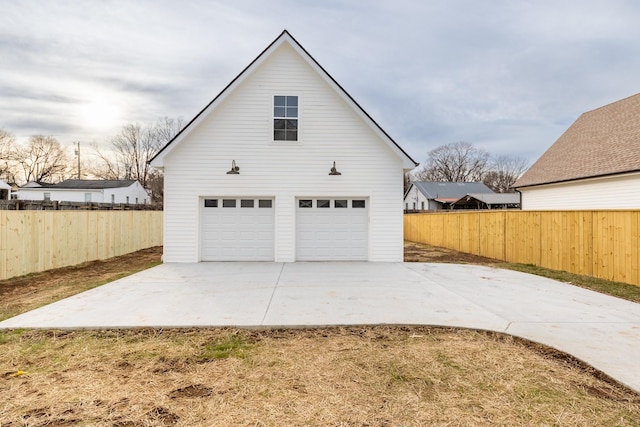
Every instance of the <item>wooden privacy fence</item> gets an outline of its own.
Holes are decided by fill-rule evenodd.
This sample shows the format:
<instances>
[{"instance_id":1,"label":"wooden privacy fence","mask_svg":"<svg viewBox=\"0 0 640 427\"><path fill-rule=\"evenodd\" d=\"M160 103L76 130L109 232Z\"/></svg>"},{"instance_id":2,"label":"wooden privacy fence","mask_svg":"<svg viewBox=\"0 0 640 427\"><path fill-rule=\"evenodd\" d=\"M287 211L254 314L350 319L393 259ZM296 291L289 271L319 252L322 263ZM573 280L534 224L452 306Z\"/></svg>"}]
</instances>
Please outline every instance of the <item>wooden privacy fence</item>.
<instances>
[{"instance_id":1,"label":"wooden privacy fence","mask_svg":"<svg viewBox=\"0 0 640 427\"><path fill-rule=\"evenodd\" d=\"M162 245L162 211L0 211L0 280L29 273L78 264L83 262L108 258L136 251L145 248Z\"/></svg>"},{"instance_id":2,"label":"wooden privacy fence","mask_svg":"<svg viewBox=\"0 0 640 427\"><path fill-rule=\"evenodd\" d=\"M640 211L476 211L472 212L411 214L404 215L404 240L424 243L516 263L531 264L542 267L632 284L640 286L640 232Z\"/></svg>"}]
</instances>

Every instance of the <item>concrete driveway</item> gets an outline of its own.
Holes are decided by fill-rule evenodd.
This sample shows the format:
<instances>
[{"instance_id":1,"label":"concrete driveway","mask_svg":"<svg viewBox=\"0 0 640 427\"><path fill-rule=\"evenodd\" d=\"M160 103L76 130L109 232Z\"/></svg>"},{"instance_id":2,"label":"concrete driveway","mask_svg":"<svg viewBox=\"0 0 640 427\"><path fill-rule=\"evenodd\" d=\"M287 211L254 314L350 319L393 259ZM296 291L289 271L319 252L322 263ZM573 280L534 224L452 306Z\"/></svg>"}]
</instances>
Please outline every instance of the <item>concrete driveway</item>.
<instances>
[{"instance_id":1,"label":"concrete driveway","mask_svg":"<svg viewBox=\"0 0 640 427\"><path fill-rule=\"evenodd\" d=\"M0 322L0 328L103 328L221 326L257 327L392 324L438 325L498 331L539 342L571 354L635 390L640 391L640 305L534 275L480 266L444 264L343 262L327 263L233 263L164 264L13 318Z\"/></svg>"}]
</instances>

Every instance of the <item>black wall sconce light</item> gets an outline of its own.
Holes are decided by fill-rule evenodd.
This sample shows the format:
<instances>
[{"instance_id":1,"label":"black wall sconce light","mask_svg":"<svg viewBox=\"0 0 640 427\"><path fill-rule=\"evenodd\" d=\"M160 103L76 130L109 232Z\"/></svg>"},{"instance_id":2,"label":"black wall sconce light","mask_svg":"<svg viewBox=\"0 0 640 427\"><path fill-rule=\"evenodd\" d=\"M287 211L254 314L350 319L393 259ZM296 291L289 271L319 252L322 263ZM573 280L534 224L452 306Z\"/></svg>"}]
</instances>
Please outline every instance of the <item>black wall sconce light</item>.
<instances>
[{"instance_id":1,"label":"black wall sconce light","mask_svg":"<svg viewBox=\"0 0 640 427\"><path fill-rule=\"evenodd\" d=\"M333 166L330 171L329 175L341 175L341 173L337 171L336 167L336 163L334 160L333 165Z\"/></svg>"},{"instance_id":2,"label":"black wall sconce light","mask_svg":"<svg viewBox=\"0 0 640 427\"><path fill-rule=\"evenodd\" d=\"M239 174L239 167L235 165L235 160L232 160L232 163L231 170L225 173L227 174Z\"/></svg>"}]
</instances>

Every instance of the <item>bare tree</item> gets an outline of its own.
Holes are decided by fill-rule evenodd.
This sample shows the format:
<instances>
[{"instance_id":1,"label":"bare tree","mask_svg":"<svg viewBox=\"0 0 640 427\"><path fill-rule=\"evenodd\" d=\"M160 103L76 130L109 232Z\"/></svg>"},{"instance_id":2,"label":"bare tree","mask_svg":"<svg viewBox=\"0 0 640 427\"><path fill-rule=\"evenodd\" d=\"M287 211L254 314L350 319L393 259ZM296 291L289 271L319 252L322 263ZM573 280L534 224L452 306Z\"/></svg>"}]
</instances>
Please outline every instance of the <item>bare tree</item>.
<instances>
[{"instance_id":1,"label":"bare tree","mask_svg":"<svg viewBox=\"0 0 640 427\"><path fill-rule=\"evenodd\" d=\"M511 188L515 182L528 168L528 164L525 159L518 157L503 156L495 157L491 162L490 170L484 177L483 182L494 191L500 193L504 193L513 191Z\"/></svg>"},{"instance_id":2,"label":"bare tree","mask_svg":"<svg viewBox=\"0 0 640 427\"><path fill-rule=\"evenodd\" d=\"M30 137L26 145L17 147L14 151L14 160L20 169L24 182L34 181L39 182L51 182L65 179L69 164L68 158L56 138L51 136L35 135Z\"/></svg>"},{"instance_id":3,"label":"bare tree","mask_svg":"<svg viewBox=\"0 0 640 427\"><path fill-rule=\"evenodd\" d=\"M13 134L3 129L0 129L0 178L7 182L16 182L16 175L17 175L15 159L15 139Z\"/></svg>"},{"instance_id":4,"label":"bare tree","mask_svg":"<svg viewBox=\"0 0 640 427\"><path fill-rule=\"evenodd\" d=\"M151 191L151 199L152 203L162 204L164 195L164 177L161 171L153 169L150 173L147 190Z\"/></svg>"},{"instance_id":5,"label":"bare tree","mask_svg":"<svg viewBox=\"0 0 640 427\"><path fill-rule=\"evenodd\" d=\"M403 195L408 190L411 184L412 179L412 175L409 173L405 173L403 179Z\"/></svg>"},{"instance_id":6,"label":"bare tree","mask_svg":"<svg viewBox=\"0 0 640 427\"><path fill-rule=\"evenodd\" d=\"M443 145L429 152L427 160L423 169L415 174L417 180L426 181L463 182L476 182L481 181L489 168L489 153L482 149L475 148L468 142L462 141Z\"/></svg>"},{"instance_id":7,"label":"bare tree","mask_svg":"<svg viewBox=\"0 0 640 427\"><path fill-rule=\"evenodd\" d=\"M158 150L161 148L172 139L181 131L185 124L182 118L175 118L163 117L153 124L155 135L159 145Z\"/></svg>"},{"instance_id":8,"label":"bare tree","mask_svg":"<svg viewBox=\"0 0 640 427\"><path fill-rule=\"evenodd\" d=\"M183 125L182 119L176 119L165 117L156 122L145 126L138 124L129 124L123 127L120 132L109 140L110 150L104 151L94 146L98 160L98 165L93 171L94 176L104 179L136 179L147 189L154 190L154 199L158 200L158 194L161 201L162 176L160 172L152 169L148 163L155 154L180 131Z\"/></svg>"}]
</instances>

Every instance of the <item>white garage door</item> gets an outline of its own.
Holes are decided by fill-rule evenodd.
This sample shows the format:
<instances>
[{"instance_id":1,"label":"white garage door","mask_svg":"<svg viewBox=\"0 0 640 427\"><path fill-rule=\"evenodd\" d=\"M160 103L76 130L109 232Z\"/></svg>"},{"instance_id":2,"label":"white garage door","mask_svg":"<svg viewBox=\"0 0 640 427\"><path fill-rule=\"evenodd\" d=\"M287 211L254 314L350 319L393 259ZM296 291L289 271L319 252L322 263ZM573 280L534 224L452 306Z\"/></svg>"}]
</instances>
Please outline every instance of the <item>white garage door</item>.
<instances>
[{"instance_id":1,"label":"white garage door","mask_svg":"<svg viewBox=\"0 0 640 427\"><path fill-rule=\"evenodd\" d=\"M201 260L206 261L274 261L274 208L272 199L219 197L221 198L206 198L201 201Z\"/></svg>"},{"instance_id":2,"label":"white garage door","mask_svg":"<svg viewBox=\"0 0 640 427\"><path fill-rule=\"evenodd\" d=\"M296 201L297 205L296 224L296 259L301 261L342 260L368 260L368 225L369 221L368 208L369 199L324 198L310 199L301 198Z\"/></svg>"}]
</instances>

